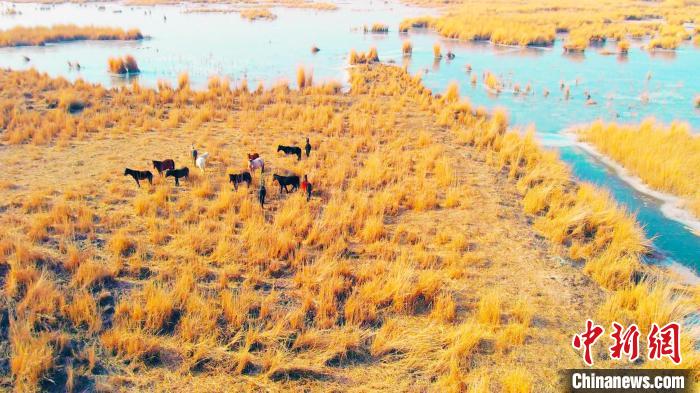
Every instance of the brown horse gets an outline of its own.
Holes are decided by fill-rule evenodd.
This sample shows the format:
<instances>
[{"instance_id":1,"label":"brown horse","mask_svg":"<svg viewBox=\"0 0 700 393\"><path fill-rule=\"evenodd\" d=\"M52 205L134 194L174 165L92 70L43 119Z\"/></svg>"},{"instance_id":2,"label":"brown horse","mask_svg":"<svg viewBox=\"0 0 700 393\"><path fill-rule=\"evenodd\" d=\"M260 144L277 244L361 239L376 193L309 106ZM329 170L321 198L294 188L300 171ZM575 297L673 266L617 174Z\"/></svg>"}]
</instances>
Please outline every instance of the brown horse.
<instances>
[{"instance_id":1,"label":"brown horse","mask_svg":"<svg viewBox=\"0 0 700 393\"><path fill-rule=\"evenodd\" d=\"M159 175L162 175L164 171L176 169L175 168L175 164L173 160L171 159L167 159L163 161L159 161L153 160L153 167L158 171Z\"/></svg>"}]
</instances>

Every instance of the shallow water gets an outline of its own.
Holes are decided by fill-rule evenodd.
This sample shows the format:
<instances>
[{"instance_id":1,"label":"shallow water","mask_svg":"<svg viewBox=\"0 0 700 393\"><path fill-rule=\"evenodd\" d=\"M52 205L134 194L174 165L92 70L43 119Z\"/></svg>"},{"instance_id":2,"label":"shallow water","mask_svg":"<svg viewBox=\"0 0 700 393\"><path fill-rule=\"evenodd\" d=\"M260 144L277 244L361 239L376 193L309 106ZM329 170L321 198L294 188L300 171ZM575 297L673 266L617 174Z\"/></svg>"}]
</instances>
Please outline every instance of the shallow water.
<instances>
[{"instance_id":1,"label":"shallow water","mask_svg":"<svg viewBox=\"0 0 700 393\"><path fill-rule=\"evenodd\" d=\"M44 47L0 48L0 67L23 69L31 67L71 79L82 78L107 85L125 83L123 78L111 76L106 69L108 56L135 55L142 71L138 78L140 84L151 85L162 79L174 82L180 72L187 71L195 88L205 86L209 75L227 76L234 84L246 77L252 87L258 82L273 83L281 79L292 80L299 64L313 69L315 81L333 79L345 82L347 55L350 49L365 50L375 45L382 60L402 64L401 42L408 37L413 43L414 53L407 65L412 73L423 72L426 85L437 91L443 90L452 80L459 83L461 93L476 105L506 107L512 124L524 127L535 125L542 143L560 149L562 158L571 165L575 176L607 188L615 198L635 213L657 248L668 257L666 263L678 263L695 272L700 272L700 239L678 223L663 216L656 201L633 190L600 162L576 149L562 131L572 125L602 119L633 123L651 115L665 122L679 120L689 123L694 130L700 129L700 111L694 108L693 97L700 92L700 80L695 69L700 62L700 51L687 44L673 52L658 52L652 55L639 49L643 42L634 42L628 56L603 55L590 48L585 55L570 56L562 53L561 40L551 49L498 47L483 43L464 43L442 39L424 30L399 35L395 30L402 18L435 13L431 10L408 7L394 3L355 2L339 4L340 11L325 11L273 8L277 20L248 22L235 13L187 13L183 11L202 5L139 7L104 4L106 10L99 10L97 4L80 5L66 4L48 7L35 4L15 5L23 14L14 16L0 15L0 29L20 25L47 25L59 23L90 24L140 29L149 39L132 42L78 42L48 45ZM487 70L498 75L506 89L499 95L491 94L481 83L482 73ZM437 40L441 42L444 54L451 49L456 55L455 60L434 62L432 47ZM389 34L363 34L361 27L375 22L387 23L391 30ZM534 91L527 95L515 95L512 91L516 82L524 90L529 83ZM465 67L469 63L480 81L473 87ZM567 101L559 87L561 80L571 87L571 97ZM67 61L80 62L80 72L68 70ZM585 92L589 92L598 105L586 106ZM322 49L317 55L310 52L312 44ZM549 90L550 95L544 98L543 89ZM25 63L23 55L32 59Z\"/></svg>"}]
</instances>

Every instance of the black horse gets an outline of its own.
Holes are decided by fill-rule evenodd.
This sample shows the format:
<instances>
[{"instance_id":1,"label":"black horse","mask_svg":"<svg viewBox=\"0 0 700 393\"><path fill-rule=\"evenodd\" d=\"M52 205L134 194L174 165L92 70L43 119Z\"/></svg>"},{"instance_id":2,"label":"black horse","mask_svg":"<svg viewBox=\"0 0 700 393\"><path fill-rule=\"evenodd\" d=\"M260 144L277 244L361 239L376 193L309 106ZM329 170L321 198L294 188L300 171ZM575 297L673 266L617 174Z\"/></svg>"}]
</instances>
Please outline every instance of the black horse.
<instances>
[{"instance_id":1,"label":"black horse","mask_svg":"<svg viewBox=\"0 0 700 393\"><path fill-rule=\"evenodd\" d=\"M142 171L134 170L129 168L125 168L124 175L124 176L129 175L133 177L137 184L140 189L140 184L139 180L142 180L147 179L152 186L152 180L153 176L151 172L149 171Z\"/></svg>"},{"instance_id":2,"label":"black horse","mask_svg":"<svg viewBox=\"0 0 700 393\"><path fill-rule=\"evenodd\" d=\"M252 177L248 171L237 174L229 174L229 181L234 185L234 189L238 190L237 189L239 184L243 182L246 182L249 188L252 181Z\"/></svg>"},{"instance_id":3,"label":"black horse","mask_svg":"<svg viewBox=\"0 0 700 393\"><path fill-rule=\"evenodd\" d=\"M309 143L309 138L306 138L306 142L305 149L306 157L308 158L310 156L311 148L312 148L310 142Z\"/></svg>"},{"instance_id":4,"label":"black horse","mask_svg":"<svg viewBox=\"0 0 700 393\"><path fill-rule=\"evenodd\" d=\"M281 193L283 188L287 193L291 192L287 189L288 184L292 186L292 192L299 188L300 180L299 176L294 175L292 176L282 176L274 173L273 178L273 182L276 181L280 184L280 191Z\"/></svg>"},{"instance_id":5,"label":"black horse","mask_svg":"<svg viewBox=\"0 0 700 393\"><path fill-rule=\"evenodd\" d=\"M296 155L297 155L298 160L300 160L302 151L300 147L294 146L290 146L278 145L277 152L282 151L287 155L291 154Z\"/></svg>"},{"instance_id":6,"label":"black horse","mask_svg":"<svg viewBox=\"0 0 700 393\"><path fill-rule=\"evenodd\" d=\"M187 166L179 169L171 169L166 171L166 178L169 177L174 177L175 179L175 185L179 187L179 179L185 177L183 178L188 178L189 174L189 170Z\"/></svg>"}]
</instances>

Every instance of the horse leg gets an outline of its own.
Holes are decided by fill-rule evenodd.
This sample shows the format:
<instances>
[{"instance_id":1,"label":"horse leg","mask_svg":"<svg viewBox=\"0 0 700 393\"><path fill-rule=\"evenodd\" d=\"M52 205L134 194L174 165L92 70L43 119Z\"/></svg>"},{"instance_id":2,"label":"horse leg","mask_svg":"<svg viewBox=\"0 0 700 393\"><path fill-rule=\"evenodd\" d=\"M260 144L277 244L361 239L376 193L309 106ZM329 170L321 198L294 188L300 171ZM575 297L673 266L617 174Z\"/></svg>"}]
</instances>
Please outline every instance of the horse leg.
<instances>
[{"instance_id":1,"label":"horse leg","mask_svg":"<svg viewBox=\"0 0 700 393\"><path fill-rule=\"evenodd\" d=\"M138 179L139 178L134 177L134 178L136 182L138 187L140 188L140 183Z\"/></svg>"},{"instance_id":2,"label":"horse leg","mask_svg":"<svg viewBox=\"0 0 700 393\"><path fill-rule=\"evenodd\" d=\"M179 178L177 177L175 177L175 185L178 186L179 186Z\"/></svg>"}]
</instances>

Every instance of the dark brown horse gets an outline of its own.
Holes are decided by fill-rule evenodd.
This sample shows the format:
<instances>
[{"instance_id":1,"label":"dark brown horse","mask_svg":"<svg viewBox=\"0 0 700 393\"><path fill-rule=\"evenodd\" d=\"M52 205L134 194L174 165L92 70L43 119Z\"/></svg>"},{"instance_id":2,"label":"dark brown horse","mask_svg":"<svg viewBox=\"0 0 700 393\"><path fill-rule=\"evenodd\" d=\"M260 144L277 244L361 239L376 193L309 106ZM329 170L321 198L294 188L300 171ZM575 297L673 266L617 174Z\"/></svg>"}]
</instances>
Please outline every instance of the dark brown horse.
<instances>
[{"instance_id":1,"label":"dark brown horse","mask_svg":"<svg viewBox=\"0 0 700 393\"><path fill-rule=\"evenodd\" d=\"M159 175L162 175L164 171L176 169L175 168L175 164L173 160L171 159L167 159L163 161L159 161L153 160L153 167L158 171Z\"/></svg>"},{"instance_id":2,"label":"dark brown horse","mask_svg":"<svg viewBox=\"0 0 700 393\"><path fill-rule=\"evenodd\" d=\"M152 180L153 176L151 172L149 171L142 171L134 170L129 168L125 168L124 175L124 176L129 175L133 177L137 184L140 189L140 184L139 180L142 180L147 179L149 182L149 184L152 184Z\"/></svg>"}]
</instances>

